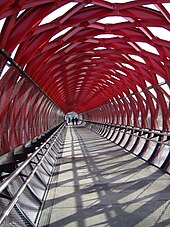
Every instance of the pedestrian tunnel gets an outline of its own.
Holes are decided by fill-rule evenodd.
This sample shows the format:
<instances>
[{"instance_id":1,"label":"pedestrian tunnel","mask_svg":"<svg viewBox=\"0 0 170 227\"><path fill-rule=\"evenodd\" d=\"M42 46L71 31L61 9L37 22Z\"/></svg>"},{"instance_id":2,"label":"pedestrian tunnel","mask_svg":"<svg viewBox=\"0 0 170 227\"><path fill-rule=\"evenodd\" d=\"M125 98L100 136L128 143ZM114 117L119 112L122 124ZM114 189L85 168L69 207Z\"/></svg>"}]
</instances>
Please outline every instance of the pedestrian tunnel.
<instances>
[{"instance_id":1,"label":"pedestrian tunnel","mask_svg":"<svg viewBox=\"0 0 170 227\"><path fill-rule=\"evenodd\" d=\"M148 166L154 172L168 177L170 172L170 113L169 109L170 91L169 87L170 79L170 26L170 6L169 1L123 1L111 0L83 1L79 0L71 1L17 1L11 1L0 0L0 125L0 225L9 226L38 226L46 199L51 188L51 183L60 166L60 160L74 162L74 154L70 153L71 157L62 159L68 143L71 153L79 143L78 150L84 152L87 146L83 141L83 135L94 143L96 147L96 152L104 158L102 151L97 151L98 146L103 140L109 143L113 153L106 152L113 161L117 150L121 149L120 158L133 157ZM81 159L85 158L88 169L98 161L92 159L89 147L87 158L84 153L80 153ZM78 122L74 125L70 120L78 116ZM164 221L160 221L162 225L169 224L166 216ZM83 222L77 222L79 226L89 226ZM114 161L109 168L113 167L112 172L116 170ZM111 211L107 210L103 215L109 216ZM143 171L137 164L136 171ZM120 169L124 162L118 161ZM103 182L111 185L116 182ZM141 222L137 220L133 225ZM93 178L92 185L96 183ZM117 225L121 226L120 220ZM166 206L166 201L162 206ZM147 218L144 214L143 219Z\"/></svg>"}]
</instances>

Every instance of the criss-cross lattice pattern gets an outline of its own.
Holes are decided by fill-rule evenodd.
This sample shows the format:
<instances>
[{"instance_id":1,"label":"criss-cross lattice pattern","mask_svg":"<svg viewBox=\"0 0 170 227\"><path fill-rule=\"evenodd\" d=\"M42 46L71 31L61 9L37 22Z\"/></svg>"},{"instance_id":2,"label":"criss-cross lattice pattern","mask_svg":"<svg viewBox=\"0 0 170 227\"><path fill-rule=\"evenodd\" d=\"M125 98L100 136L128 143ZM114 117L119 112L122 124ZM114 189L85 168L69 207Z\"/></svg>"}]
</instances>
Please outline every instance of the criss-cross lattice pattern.
<instances>
[{"instance_id":1,"label":"criss-cross lattice pattern","mask_svg":"<svg viewBox=\"0 0 170 227\"><path fill-rule=\"evenodd\" d=\"M0 45L33 80L65 113L72 111L83 114L84 118L98 122L119 124L168 131L169 123L169 89L170 67L170 0L158 0L154 1L148 0L133 1L99 0L76 0L72 1L60 0L0 0L0 6L1 32ZM44 126L40 127L44 119L51 118L50 122L54 123L55 112L59 111L61 116L60 108L56 110L39 94L33 96L33 88L25 84L25 78L15 72L14 68L7 64L9 69L4 72L5 59L1 57L1 63L2 72L0 81L2 94L1 99L1 121L5 123L1 130L3 145L11 134L13 139L10 146L14 147L19 144L21 140L25 141L52 126L47 119ZM25 121L27 129L25 133L21 123L22 133L20 132L19 125L22 117ZM23 110L19 122L14 124L21 110ZM12 117L9 121L10 109L19 108L12 113ZM20 108L16 104L20 100ZM36 102L36 110L32 107ZM21 135L16 134L16 128Z\"/></svg>"}]
</instances>

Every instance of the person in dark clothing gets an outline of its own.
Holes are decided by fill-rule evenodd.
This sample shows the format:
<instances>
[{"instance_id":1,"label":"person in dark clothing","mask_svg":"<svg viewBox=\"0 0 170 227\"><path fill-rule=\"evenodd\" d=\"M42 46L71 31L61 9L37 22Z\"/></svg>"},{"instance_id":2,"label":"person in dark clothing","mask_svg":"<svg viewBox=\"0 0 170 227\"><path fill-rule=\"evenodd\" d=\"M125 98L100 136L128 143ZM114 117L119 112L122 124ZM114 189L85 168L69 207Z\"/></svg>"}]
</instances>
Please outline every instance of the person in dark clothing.
<instances>
[{"instance_id":1,"label":"person in dark clothing","mask_svg":"<svg viewBox=\"0 0 170 227\"><path fill-rule=\"evenodd\" d=\"M72 121L72 122L74 126L74 122L75 120L73 116Z\"/></svg>"},{"instance_id":2,"label":"person in dark clothing","mask_svg":"<svg viewBox=\"0 0 170 227\"><path fill-rule=\"evenodd\" d=\"M78 123L78 118L76 116L75 120L77 126Z\"/></svg>"}]
</instances>

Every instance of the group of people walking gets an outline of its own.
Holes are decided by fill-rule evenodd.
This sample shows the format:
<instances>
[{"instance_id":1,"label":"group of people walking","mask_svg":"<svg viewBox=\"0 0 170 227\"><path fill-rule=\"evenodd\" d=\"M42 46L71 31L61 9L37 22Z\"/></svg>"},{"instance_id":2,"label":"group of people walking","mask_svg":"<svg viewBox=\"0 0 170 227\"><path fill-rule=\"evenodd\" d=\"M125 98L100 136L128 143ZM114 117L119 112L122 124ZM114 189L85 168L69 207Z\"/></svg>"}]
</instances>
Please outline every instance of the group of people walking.
<instances>
[{"instance_id":1,"label":"group of people walking","mask_svg":"<svg viewBox=\"0 0 170 227\"><path fill-rule=\"evenodd\" d=\"M70 125L71 121L74 126L76 124L77 126L78 122L78 117L73 118L75 117L72 118L72 120L69 116L67 123L68 125L69 123Z\"/></svg>"}]
</instances>

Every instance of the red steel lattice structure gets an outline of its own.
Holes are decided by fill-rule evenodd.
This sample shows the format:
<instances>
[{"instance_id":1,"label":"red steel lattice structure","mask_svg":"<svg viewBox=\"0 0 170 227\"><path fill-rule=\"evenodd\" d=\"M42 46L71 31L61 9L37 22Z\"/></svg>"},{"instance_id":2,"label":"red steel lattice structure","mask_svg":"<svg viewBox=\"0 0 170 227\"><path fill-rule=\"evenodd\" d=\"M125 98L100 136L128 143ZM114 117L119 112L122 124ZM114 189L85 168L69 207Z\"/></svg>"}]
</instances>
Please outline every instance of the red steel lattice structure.
<instances>
[{"instance_id":1,"label":"red steel lattice structure","mask_svg":"<svg viewBox=\"0 0 170 227\"><path fill-rule=\"evenodd\" d=\"M163 33L170 34L170 0L162 0L119 1L89 0L59 1L39 0L0 0L0 18L3 22L0 40L1 51L11 56L20 68L24 70L35 83L34 85L2 55L0 61L1 75L0 84L1 98L0 119L1 123L0 134L0 149L1 155L32 138L62 122L63 114L71 111L80 112L85 120L99 123L135 127L139 129L148 129L166 134L163 140L161 134L157 137L163 142L169 139L169 96L170 66L170 44L168 35L162 38ZM169 155L168 148L163 153L163 162L157 166L164 165L164 170L169 171ZM55 18L49 22L43 23L43 19L55 10ZM155 148L152 160L161 153L161 146ZM43 91L36 87L36 83ZM5 67L10 68L5 71ZM139 136L144 135L139 132Z\"/></svg>"}]
</instances>

